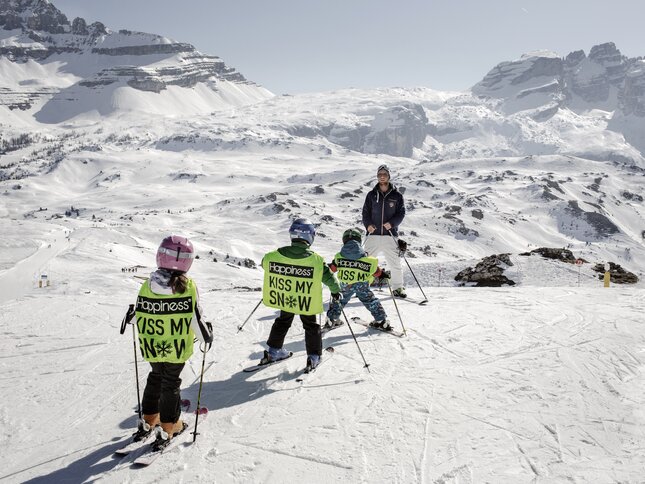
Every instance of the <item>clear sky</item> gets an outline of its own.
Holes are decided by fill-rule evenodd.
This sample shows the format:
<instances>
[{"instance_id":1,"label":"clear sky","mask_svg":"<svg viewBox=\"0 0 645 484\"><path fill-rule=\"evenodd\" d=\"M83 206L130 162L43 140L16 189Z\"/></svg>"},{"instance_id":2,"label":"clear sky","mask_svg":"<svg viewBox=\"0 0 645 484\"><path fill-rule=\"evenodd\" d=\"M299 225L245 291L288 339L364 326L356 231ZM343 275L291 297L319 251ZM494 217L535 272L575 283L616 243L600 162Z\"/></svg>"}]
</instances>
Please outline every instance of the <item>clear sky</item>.
<instances>
[{"instance_id":1,"label":"clear sky","mask_svg":"<svg viewBox=\"0 0 645 484\"><path fill-rule=\"evenodd\" d=\"M97 20L114 30L125 29L155 33L192 44L202 52L218 56L248 78L277 94L322 91L351 87L428 87L441 90L461 90L471 87L499 62L516 59L526 52L547 49L564 56L575 49L588 52L593 45L611 41L628 57L645 56L645 0L180 0L51 0L70 20L79 15L90 23Z\"/></svg>"}]
</instances>

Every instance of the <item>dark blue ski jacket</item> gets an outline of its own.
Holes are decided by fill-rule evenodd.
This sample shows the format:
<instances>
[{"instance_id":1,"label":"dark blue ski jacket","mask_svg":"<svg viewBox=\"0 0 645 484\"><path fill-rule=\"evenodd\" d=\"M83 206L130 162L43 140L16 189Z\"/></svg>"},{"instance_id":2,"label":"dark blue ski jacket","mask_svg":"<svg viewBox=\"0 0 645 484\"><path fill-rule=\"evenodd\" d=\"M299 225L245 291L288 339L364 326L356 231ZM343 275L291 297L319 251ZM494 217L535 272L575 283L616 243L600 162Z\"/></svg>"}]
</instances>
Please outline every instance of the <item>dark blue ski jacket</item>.
<instances>
[{"instance_id":1,"label":"dark blue ski jacket","mask_svg":"<svg viewBox=\"0 0 645 484\"><path fill-rule=\"evenodd\" d=\"M384 223L389 222L392 226L391 232L394 236L398 236L398 228L405 216L405 207L403 195L397 189L394 185L390 183L387 193L380 192L378 182L375 186L366 196L362 212L362 220L366 230L369 225L374 225L376 228L375 235L389 235L389 232L382 227Z\"/></svg>"}]
</instances>

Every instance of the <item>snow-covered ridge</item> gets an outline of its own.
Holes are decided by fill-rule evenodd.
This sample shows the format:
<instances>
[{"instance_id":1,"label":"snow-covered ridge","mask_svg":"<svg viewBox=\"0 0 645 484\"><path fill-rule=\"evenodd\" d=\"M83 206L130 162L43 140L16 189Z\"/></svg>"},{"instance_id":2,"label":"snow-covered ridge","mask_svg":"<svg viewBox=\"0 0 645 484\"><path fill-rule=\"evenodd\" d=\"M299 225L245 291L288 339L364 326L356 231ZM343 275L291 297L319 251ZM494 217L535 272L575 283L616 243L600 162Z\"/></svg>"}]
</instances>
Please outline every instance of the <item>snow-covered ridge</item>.
<instances>
[{"instance_id":1,"label":"snow-covered ridge","mask_svg":"<svg viewBox=\"0 0 645 484\"><path fill-rule=\"evenodd\" d=\"M262 100L272 96L267 90L245 79L243 75L227 65L218 57L201 54L192 45L175 41L159 35L123 30L115 32L98 22L89 25L80 17L71 22L49 2L42 0L1 0L0 5L0 59L9 61L0 72L2 86L20 85L16 88L4 88L0 93L0 105L12 110L28 111L41 122L50 123L61 122L79 114L90 113L101 103L104 107L98 110L103 114L109 114L107 106L114 106L112 112L117 111L120 104L114 89L119 86L127 86L136 90L161 93L171 86L192 88L201 83L213 93L198 95L202 112L220 108L223 104L236 105ZM244 96L239 96L232 85L247 85ZM60 82L49 82L52 77L69 81L62 86ZM145 102L133 103L145 111ZM162 97L173 99L175 95Z\"/></svg>"}]
</instances>

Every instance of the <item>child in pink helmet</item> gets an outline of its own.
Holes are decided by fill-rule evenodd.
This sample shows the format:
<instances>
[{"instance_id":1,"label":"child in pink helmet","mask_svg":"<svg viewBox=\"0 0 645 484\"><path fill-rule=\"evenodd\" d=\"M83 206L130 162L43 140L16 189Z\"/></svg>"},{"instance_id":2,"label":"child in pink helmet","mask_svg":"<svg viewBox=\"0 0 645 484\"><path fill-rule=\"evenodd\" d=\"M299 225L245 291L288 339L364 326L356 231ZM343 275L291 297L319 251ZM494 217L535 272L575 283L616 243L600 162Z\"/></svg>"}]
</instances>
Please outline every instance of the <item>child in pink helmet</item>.
<instances>
[{"instance_id":1,"label":"child in pink helmet","mask_svg":"<svg viewBox=\"0 0 645 484\"><path fill-rule=\"evenodd\" d=\"M205 343L205 351L209 350L213 340L212 324L204 321L196 285L186 274L191 267L195 254L193 245L186 237L172 235L163 239L156 253L157 268L143 284L138 295L136 307L136 323L138 331L139 347L143 358L151 364L152 369L148 376L142 400L143 421L135 435L135 439L145 437L157 426L156 441L152 444L154 450L161 450L167 445L172 437L182 432L187 426L180 419L181 400L180 396L181 372L186 362L192 354L194 337Z\"/></svg>"}]
</instances>

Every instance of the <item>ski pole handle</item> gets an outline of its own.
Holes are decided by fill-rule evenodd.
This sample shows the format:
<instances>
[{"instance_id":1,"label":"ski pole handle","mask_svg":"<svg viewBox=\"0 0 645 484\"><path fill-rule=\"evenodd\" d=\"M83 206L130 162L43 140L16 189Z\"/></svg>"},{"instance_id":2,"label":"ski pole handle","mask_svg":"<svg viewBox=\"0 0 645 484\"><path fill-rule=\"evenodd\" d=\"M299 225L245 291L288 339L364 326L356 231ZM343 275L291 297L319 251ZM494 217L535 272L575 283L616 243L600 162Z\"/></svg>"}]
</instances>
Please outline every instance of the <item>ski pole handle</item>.
<instances>
[{"instance_id":1,"label":"ski pole handle","mask_svg":"<svg viewBox=\"0 0 645 484\"><path fill-rule=\"evenodd\" d=\"M127 323L128 325L135 315L134 304L130 304L125 316L124 317L121 324L120 330L120 334L124 334L127 325Z\"/></svg>"}]
</instances>

